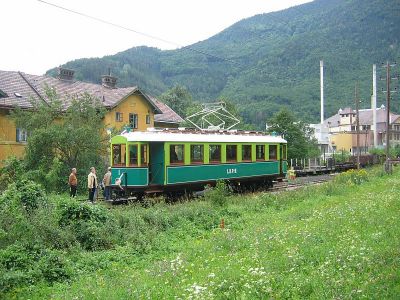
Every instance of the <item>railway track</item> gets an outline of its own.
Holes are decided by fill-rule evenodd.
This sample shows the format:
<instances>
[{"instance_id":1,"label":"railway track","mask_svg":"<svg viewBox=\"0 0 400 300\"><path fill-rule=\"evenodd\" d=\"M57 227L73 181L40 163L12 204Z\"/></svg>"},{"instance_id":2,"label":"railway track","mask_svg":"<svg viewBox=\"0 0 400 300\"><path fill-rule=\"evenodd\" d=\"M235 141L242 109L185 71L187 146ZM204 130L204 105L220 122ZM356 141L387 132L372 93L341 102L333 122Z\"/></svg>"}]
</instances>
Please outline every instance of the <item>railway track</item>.
<instances>
[{"instance_id":1,"label":"railway track","mask_svg":"<svg viewBox=\"0 0 400 300\"><path fill-rule=\"evenodd\" d=\"M275 183L273 187L268 189L267 190L263 189L264 192L268 192L277 193L284 191L294 190L302 187L315 185L327 182L333 179L336 174L323 174L321 175L312 176L298 177L292 182L285 181L281 182ZM118 200L108 201L112 204L123 204L127 203L131 201L135 202L139 200L134 197L129 197L127 198L119 198ZM204 191L200 191L193 194L194 199L195 198L204 196ZM262 190L258 190L259 193ZM247 191L246 194L251 191ZM256 190L251 192L257 192Z\"/></svg>"},{"instance_id":2,"label":"railway track","mask_svg":"<svg viewBox=\"0 0 400 300\"><path fill-rule=\"evenodd\" d=\"M333 179L335 175L336 174L323 174L325 175L314 176L300 177L295 179L295 181L291 182L286 181L275 184L272 188L268 189L269 192L274 192L272 193L290 190L294 190L302 187L307 186L315 185L327 182Z\"/></svg>"}]
</instances>

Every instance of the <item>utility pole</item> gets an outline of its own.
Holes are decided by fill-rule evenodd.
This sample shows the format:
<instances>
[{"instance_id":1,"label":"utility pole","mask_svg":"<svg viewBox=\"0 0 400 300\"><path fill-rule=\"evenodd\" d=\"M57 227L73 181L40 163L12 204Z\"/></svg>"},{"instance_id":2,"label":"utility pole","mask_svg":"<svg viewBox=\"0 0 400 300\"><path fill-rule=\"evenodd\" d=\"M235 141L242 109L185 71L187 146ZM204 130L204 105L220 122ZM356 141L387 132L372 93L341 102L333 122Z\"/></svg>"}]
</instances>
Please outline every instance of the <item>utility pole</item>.
<instances>
[{"instance_id":1,"label":"utility pole","mask_svg":"<svg viewBox=\"0 0 400 300\"><path fill-rule=\"evenodd\" d=\"M392 172L391 171L389 159L390 159L390 97L391 93L397 92L397 88L393 91L390 90L390 87L391 79L398 79L397 77L391 78L390 73L390 68L395 66L396 64L397 63L391 64L387 60L386 64L383 64L383 67L386 68L386 92L386 105L386 156L385 171L388 173Z\"/></svg>"},{"instance_id":2,"label":"utility pole","mask_svg":"<svg viewBox=\"0 0 400 300\"><path fill-rule=\"evenodd\" d=\"M324 120L324 64L322 59L320 62L320 86L321 104L321 124L323 124ZM322 125L321 127L321 137L322 135Z\"/></svg>"},{"instance_id":3,"label":"utility pole","mask_svg":"<svg viewBox=\"0 0 400 300\"><path fill-rule=\"evenodd\" d=\"M356 139L357 157L357 169L361 168L360 167L360 144L359 137L360 132L359 127L359 101L357 91L357 84L356 82L355 89L355 98L356 116Z\"/></svg>"},{"instance_id":4,"label":"utility pole","mask_svg":"<svg viewBox=\"0 0 400 300\"><path fill-rule=\"evenodd\" d=\"M373 144L376 149L378 146L378 142L377 119L376 111L377 105L377 90L376 71L376 64L373 64L373 89L371 105L372 110L373 114Z\"/></svg>"}]
</instances>

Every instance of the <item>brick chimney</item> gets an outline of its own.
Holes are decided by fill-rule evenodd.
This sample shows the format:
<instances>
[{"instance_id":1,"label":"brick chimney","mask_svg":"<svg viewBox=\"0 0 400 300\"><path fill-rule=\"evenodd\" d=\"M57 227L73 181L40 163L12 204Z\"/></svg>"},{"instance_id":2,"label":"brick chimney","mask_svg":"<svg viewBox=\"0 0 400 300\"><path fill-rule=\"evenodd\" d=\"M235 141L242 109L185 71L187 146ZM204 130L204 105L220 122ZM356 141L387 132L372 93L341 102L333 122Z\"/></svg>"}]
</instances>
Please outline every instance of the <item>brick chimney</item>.
<instances>
[{"instance_id":1,"label":"brick chimney","mask_svg":"<svg viewBox=\"0 0 400 300\"><path fill-rule=\"evenodd\" d=\"M109 70L108 75L103 75L101 76L102 80L102 85L105 87L110 88L114 88L116 87L117 77L111 76L111 72L109 68Z\"/></svg>"},{"instance_id":2,"label":"brick chimney","mask_svg":"<svg viewBox=\"0 0 400 300\"><path fill-rule=\"evenodd\" d=\"M58 69L58 79L62 80L71 81L73 80L74 74L75 71L73 70L60 67Z\"/></svg>"}]
</instances>

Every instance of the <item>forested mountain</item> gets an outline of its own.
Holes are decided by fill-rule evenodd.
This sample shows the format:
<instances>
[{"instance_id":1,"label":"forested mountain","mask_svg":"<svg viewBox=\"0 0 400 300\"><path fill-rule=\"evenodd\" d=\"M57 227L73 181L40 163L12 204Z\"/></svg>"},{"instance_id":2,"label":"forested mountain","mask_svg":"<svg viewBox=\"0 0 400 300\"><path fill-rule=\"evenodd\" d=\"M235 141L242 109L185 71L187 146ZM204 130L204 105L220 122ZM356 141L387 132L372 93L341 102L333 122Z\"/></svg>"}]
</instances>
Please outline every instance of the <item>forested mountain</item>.
<instances>
[{"instance_id":1,"label":"forested mountain","mask_svg":"<svg viewBox=\"0 0 400 300\"><path fill-rule=\"evenodd\" d=\"M137 85L156 96L176 84L185 85L197 101L210 101L220 97L225 97L237 104L246 121L262 127L266 119L283 106L287 106L305 120L312 121L319 121L319 61L323 58L325 65L325 84L326 114L332 114L342 107L353 104L354 85L357 81L364 106L369 106L372 82L372 64L400 58L400 0L317 0L316 1L273 13L261 14L238 22L211 38L181 49L164 51L155 48L137 47L104 58L82 59L69 62L63 66L76 70L77 79L99 83L100 76L111 68L113 75L118 76L118 86ZM192 48L213 55L209 56L191 50ZM394 109L399 110L399 101L394 101ZM379 93L380 102L384 101L384 95ZM56 74L53 68L48 74ZM384 69L378 69L383 75Z\"/></svg>"}]
</instances>

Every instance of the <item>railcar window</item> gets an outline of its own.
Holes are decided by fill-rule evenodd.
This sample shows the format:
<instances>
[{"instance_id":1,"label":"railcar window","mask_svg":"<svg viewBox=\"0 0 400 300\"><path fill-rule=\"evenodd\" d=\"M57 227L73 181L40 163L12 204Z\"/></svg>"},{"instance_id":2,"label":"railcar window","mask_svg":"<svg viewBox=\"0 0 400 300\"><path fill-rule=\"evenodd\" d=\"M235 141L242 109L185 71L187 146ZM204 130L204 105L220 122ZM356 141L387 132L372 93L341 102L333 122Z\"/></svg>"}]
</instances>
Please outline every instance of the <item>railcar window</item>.
<instances>
[{"instance_id":1,"label":"railcar window","mask_svg":"<svg viewBox=\"0 0 400 300\"><path fill-rule=\"evenodd\" d=\"M203 158L204 146L202 145L191 145L191 162L194 163L199 163L203 162Z\"/></svg>"},{"instance_id":2,"label":"railcar window","mask_svg":"<svg viewBox=\"0 0 400 300\"><path fill-rule=\"evenodd\" d=\"M221 160L221 145L209 145L209 158L210 162L220 162Z\"/></svg>"},{"instance_id":3,"label":"railcar window","mask_svg":"<svg viewBox=\"0 0 400 300\"><path fill-rule=\"evenodd\" d=\"M282 159L285 160L287 159L287 145L282 145L282 150L283 148L282 153L283 151L282 155Z\"/></svg>"},{"instance_id":4,"label":"railcar window","mask_svg":"<svg viewBox=\"0 0 400 300\"><path fill-rule=\"evenodd\" d=\"M136 145L129 145L129 165L132 166L137 166L138 164L138 146Z\"/></svg>"},{"instance_id":5,"label":"railcar window","mask_svg":"<svg viewBox=\"0 0 400 300\"><path fill-rule=\"evenodd\" d=\"M148 145L145 144L141 145L141 165L147 165L147 146Z\"/></svg>"},{"instance_id":6,"label":"railcar window","mask_svg":"<svg viewBox=\"0 0 400 300\"><path fill-rule=\"evenodd\" d=\"M242 161L251 161L251 145L242 145Z\"/></svg>"},{"instance_id":7,"label":"railcar window","mask_svg":"<svg viewBox=\"0 0 400 300\"><path fill-rule=\"evenodd\" d=\"M265 158L265 145L256 145L256 160L264 160Z\"/></svg>"},{"instance_id":8,"label":"railcar window","mask_svg":"<svg viewBox=\"0 0 400 300\"><path fill-rule=\"evenodd\" d=\"M269 148L269 159L272 160L276 160L277 158L277 145L270 145Z\"/></svg>"},{"instance_id":9,"label":"railcar window","mask_svg":"<svg viewBox=\"0 0 400 300\"><path fill-rule=\"evenodd\" d=\"M237 145L227 145L226 148L226 158L228 162L236 162L237 160Z\"/></svg>"},{"instance_id":10,"label":"railcar window","mask_svg":"<svg viewBox=\"0 0 400 300\"><path fill-rule=\"evenodd\" d=\"M124 144L114 144L112 148L112 165L115 166L120 166L125 165L126 149L126 145Z\"/></svg>"},{"instance_id":11,"label":"railcar window","mask_svg":"<svg viewBox=\"0 0 400 300\"><path fill-rule=\"evenodd\" d=\"M184 161L184 145L180 145L170 145L170 163L173 164L182 164Z\"/></svg>"}]
</instances>

